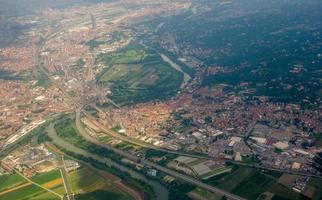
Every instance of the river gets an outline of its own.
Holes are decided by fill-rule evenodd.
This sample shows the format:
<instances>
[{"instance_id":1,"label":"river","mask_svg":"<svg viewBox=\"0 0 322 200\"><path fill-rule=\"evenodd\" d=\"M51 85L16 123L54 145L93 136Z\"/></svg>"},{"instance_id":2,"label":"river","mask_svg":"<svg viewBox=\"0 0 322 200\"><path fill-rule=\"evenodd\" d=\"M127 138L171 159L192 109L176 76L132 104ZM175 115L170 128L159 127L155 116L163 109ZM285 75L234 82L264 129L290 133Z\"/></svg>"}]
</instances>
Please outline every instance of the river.
<instances>
[{"instance_id":1,"label":"river","mask_svg":"<svg viewBox=\"0 0 322 200\"><path fill-rule=\"evenodd\" d=\"M53 143L57 144L57 145L77 154L92 158L100 162L105 163L106 163L106 165L110 167L112 166L118 169L123 172L126 172L131 175L131 177L141 180L147 183L151 186L152 186L155 192L157 200L167 200L168 198L168 189L164 186L156 181L150 180L148 179L143 175L131 169L114 162L111 160L91 153L85 150L79 148L67 142L58 136L57 135L55 130L54 129L53 124L51 124L47 129L48 135L53 139Z\"/></svg>"},{"instance_id":2,"label":"river","mask_svg":"<svg viewBox=\"0 0 322 200\"><path fill-rule=\"evenodd\" d=\"M175 69L180 72L183 73L183 81L180 87L182 89L187 85L191 78L190 75L183 71L180 66L173 62L170 58L165 55L161 53L160 54L160 55L164 62L168 63L169 64Z\"/></svg>"}]
</instances>

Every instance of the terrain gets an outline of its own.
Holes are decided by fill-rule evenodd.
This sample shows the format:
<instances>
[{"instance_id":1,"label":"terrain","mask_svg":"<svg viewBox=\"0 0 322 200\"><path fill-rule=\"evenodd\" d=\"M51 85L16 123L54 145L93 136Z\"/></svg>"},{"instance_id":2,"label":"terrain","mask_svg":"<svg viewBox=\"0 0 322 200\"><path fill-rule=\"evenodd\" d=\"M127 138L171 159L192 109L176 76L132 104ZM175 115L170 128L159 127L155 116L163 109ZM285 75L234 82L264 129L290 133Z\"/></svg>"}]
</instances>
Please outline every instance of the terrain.
<instances>
[{"instance_id":1,"label":"terrain","mask_svg":"<svg viewBox=\"0 0 322 200\"><path fill-rule=\"evenodd\" d=\"M35 200L42 199L85 200L118 199L153 200L199 200L290 199L294 200L307 199L319 200L322 196L322 154L321 59L322 3L318 0L270 0L244 0L238 1L216 0L164 0L160 1L146 0L81 0L53 1L49 0L9 1L0 1L0 199Z\"/></svg>"}]
</instances>

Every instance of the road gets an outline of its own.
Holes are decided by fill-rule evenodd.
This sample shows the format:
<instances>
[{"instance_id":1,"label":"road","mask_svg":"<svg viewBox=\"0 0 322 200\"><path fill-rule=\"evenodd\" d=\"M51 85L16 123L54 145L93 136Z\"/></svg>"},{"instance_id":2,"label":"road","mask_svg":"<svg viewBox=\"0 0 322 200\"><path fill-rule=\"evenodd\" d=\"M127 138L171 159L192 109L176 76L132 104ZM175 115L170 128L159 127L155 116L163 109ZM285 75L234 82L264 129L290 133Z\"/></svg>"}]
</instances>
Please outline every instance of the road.
<instances>
[{"instance_id":1,"label":"road","mask_svg":"<svg viewBox=\"0 0 322 200\"><path fill-rule=\"evenodd\" d=\"M88 120L90 121L99 127L101 131L115 138L131 144L139 146L145 148L152 149L160 151L177 155L203 159L215 159L212 157L210 157L206 155L202 155L187 153L182 152L178 151L174 151L158 147L154 146L154 145L139 141L136 140L123 135L118 134L110 130L101 124L96 121L98 120L93 120L91 115L84 111L81 112L88 116ZM76 110L76 124L78 120L80 123L80 109Z\"/></svg>"},{"instance_id":2,"label":"road","mask_svg":"<svg viewBox=\"0 0 322 200\"><path fill-rule=\"evenodd\" d=\"M203 159L214 160L214 159L218 160L220 159L224 161L228 161L236 165L240 165L244 166L258 169L263 170L268 170L281 172L289 174L297 175L302 176L307 176L322 179L322 176L320 175L313 174L309 173L286 170L281 169L272 167L262 166L240 162L219 158L215 158L210 156L204 155L200 155L188 153L179 152L157 147L153 145L138 141L116 133L110 130L103 125L92 119L91 120L92 116L87 113L83 111L85 115L89 116L89 120L98 126L101 130L103 132L115 138L129 143L135 145L146 148L153 149L159 151L173 154L181 156L184 156Z\"/></svg>"},{"instance_id":3,"label":"road","mask_svg":"<svg viewBox=\"0 0 322 200\"><path fill-rule=\"evenodd\" d=\"M61 175L63 179L64 187L66 192L66 196L68 200L75 200L74 198L74 194L73 194L71 186L69 180L67 171L63 155L62 155L60 160L59 158L59 163Z\"/></svg>"},{"instance_id":4,"label":"road","mask_svg":"<svg viewBox=\"0 0 322 200\"><path fill-rule=\"evenodd\" d=\"M63 198L63 196L51 190L44 187L28 178L21 173L17 170L14 170L14 171L26 180L32 184L37 186L43 189L43 190L47 190L46 191L51 193L61 198L62 200Z\"/></svg>"},{"instance_id":5,"label":"road","mask_svg":"<svg viewBox=\"0 0 322 200\"><path fill-rule=\"evenodd\" d=\"M99 155L88 152L87 150L81 149L69 143L65 140L59 137L58 137L53 124L49 124L51 125L47 127L48 136L52 138L54 144L65 149L68 149L68 151L73 152L77 154L97 161L98 162L106 164L106 166L110 167L114 167L121 171L122 172L130 174L130 176L134 178L142 181L147 183L153 187L154 191L158 191L157 196L157 200L167 200L168 198L168 191L165 186L164 186L157 182L153 180L148 179L143 175L129 168L114 162L111 160L105 157L99 156Z\"/></svg>"},{"instance_id":6,"label":"road","mask_svg":"<svg viewBox=\"0 0 322 200\"><path fill-rule=\"evenodd\" d=\"M230 193L221 189L204 183L198 180L188 176L172 170L161 166L148 160L142 159L129 153L111 146L109 145L103 144L93 137L89 136L86 131L83 127L80 121L80 109L78 109L76 113L76 127L80 135L86 140L98 146L100 146L110 150L119 155L135 162L140 162L140 163L145 165L146 166L152 167L162 172L172 176L176 178L192 184L209 191L217 194L225 196L229 199L238 200L243 200L243 198L236 195Z\"/></svg>"}]
</instances>

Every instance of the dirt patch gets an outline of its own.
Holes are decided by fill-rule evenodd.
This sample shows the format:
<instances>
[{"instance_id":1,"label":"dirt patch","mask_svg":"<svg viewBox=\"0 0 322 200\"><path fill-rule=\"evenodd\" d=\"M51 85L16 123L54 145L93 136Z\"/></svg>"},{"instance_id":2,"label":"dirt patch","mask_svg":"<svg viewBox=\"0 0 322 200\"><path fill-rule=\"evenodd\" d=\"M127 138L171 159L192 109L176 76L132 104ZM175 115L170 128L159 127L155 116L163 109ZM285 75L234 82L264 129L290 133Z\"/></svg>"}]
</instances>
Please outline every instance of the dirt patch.
<instances>
[{"instance_id":1,"label":"dirt patch","mask_svg":"<svg viewBox=\"0 0 322 200\"><path fill-rule=\"evenodd\" d=\"M63 184L63 180L61 178L57 178L59 179L56 179L52 181L46 183L42 185L44 187L48 189L52 188L58 185Z\"/></svg>"}]
</instances>

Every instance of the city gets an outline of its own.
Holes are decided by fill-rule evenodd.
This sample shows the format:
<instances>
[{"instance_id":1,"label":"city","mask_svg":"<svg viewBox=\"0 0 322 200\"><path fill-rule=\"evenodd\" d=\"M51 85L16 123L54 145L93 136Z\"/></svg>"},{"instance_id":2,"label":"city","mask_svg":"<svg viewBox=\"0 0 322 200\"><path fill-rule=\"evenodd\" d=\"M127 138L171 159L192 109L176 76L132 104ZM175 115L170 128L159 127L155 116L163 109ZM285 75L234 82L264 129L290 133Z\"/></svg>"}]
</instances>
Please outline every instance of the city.
<instances>
[{"instance_id":1,"label":"city","mask_svg":"<svg viewBox=\"0 0 322 200\"><path fill-rule=\"evenodd\" d=\"M297 0L292 3L283 0L281 4L256 2L252 5L231 1L182 1L123 0L119 1L70 3L55 6L45 5L43 9L21 15L8 15L14 26L18 23L23 34L10 43L0 41L0 84L2 100L0 104L0 181L0 199L66 199L104 199L104 196L116 199L192 199L197 200L214 199L322 199L322 149L321 62L321 36L322 26L317 9L322 4L315 0L306 6L302 16L287 12L281 14L285 6L290 6L296 12L300 13L302 4ZM268 37L256 36L255 31ZM259 25L256 16L263 21ZM201 17L206 19L199 25ZM272 55L266 56L267 50Z\"/></svg>"}]
</instances>

